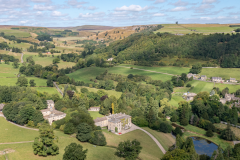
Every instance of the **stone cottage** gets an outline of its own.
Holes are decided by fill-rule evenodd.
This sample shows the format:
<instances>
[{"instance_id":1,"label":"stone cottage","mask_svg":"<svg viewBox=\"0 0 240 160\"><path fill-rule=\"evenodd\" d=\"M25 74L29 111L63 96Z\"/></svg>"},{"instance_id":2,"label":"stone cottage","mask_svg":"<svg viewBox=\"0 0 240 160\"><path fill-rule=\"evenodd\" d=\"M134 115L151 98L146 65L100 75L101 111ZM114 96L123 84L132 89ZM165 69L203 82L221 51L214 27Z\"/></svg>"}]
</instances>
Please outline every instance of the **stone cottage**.
<instances>
[{"instance_id":1,"label":"stone cottage","mask_svg":"<svg viewBox=\"0 0 240 160\"><path fill-rule=\"evenodd\" d=\"M41 110L42 114L43 114L43 118L49 121L50 126L54 120L55 121L65 118L63 117L66 117L66 113L56 110L55 111L54 102L51 100L47 100L47 102L48 108L46 109Z\"/></svg>"},{"instance_id":2,"label":"stone cottage","mask_svg":"<svg viewBox=\"0 0 240 160\"><path fill-rule=\"evenodd\" d=\"M206 75L202 75L200 78L200 80L206 81L207 80L207 76Z\"/></svg>"},{"instance_id":3,"label":"stone cottage","mask_svg":"<svg viewBox=\"0 0 240 160\"><path fill-rule=\"evenodd\" d=\"M235 78L231 78L230 76L230 82L234 83L238 83L237 82Z\"/></svg>"},{"instance_id":4,"label":"stone cottage","mask_svg":"<svg viewBox=\"0 0 240 160\"><path fill-rule=\"evenodd\" d=\"M100 107L91 107L87 110L90 111L99 111L100 109Z\"/></svg>"},{"instance_id":5,"label":"stone cottage","mask_svg":"<svg viewBox=\"0 0 240 160\"><path fill-rule=\"evenodd\" d=\"M195 93L187 93L186 98L187 96L186 100L188 101L192 101L197 94Z\"/></svg>"},{"instance_id":6,"label":"stone cottage","mask_svg":"<svg viewBox=\"0 0 240 160\"><path fill-rule=\"evenodd\" d=\"M235 97L235 95L233 94L225 94L225 97L224 98L220 98L220 102L223 104L227 103L225 102L235 101L239 101L240 99L239 97Z\"/></svg>"},{"instance_id":7,"label":"stone cottage","mask_svg":"<svg viewBox=\"0 0 240 160\"><path fill-rule=\"evenodd\" d=\"M223 82L222 78L220 77L212 77L212 82Z\"/></svg>"},{"instance_id":8,"label":"stone cottage","mask_svg":"<svg viewBox=\"0 0 240 160\"><path fill-rule=\"evenodd\" d=\"M124 113L117 113L115 114L111 114L108 116L103 117L99 118L96 118L94 121L96 126L104 127L108 127L108 130L112 132L115 132L117 128L117 133L119 133L130 128L131 128L131 116L127 115Z\"/></svg>"}]
</instances>

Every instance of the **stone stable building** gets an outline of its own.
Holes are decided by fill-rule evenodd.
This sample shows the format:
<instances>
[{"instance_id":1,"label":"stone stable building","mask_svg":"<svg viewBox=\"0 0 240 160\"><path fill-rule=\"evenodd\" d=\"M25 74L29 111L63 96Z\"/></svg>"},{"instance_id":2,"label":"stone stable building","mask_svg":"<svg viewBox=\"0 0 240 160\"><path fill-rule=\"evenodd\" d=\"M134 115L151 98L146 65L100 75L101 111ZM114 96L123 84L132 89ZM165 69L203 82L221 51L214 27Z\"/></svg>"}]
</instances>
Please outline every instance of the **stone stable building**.
<instances>
[{"instance_id":1,"label":"stone stable building","mask_svg":"<svg viewBox=\"0 0 240 160\"><path fill-rule=\"evenodd\" d=\"M131 128L131 116L124 114L126 113L121 114L123 113L117 113L115 114L114 114L107 116L99 118L96 118L94 121L96 126L105 127L107 127L109 131L117 133L123 132L121 131L129 129Z\"/></svg>"},{"instance_id":2,"label":"stone stable building","mask_svg":"<svg viewBox=\"0 0 240 160\"><path fill-rule=\"evenodd\" d=\"M90 111L100 111L100 107L91 107L87 110Z\"/></svg>"},{"instance_id":3,"label":"stone stable building","mask_svg":"<svg viewBox=\"0 0 240 160\"><path fill-rule=\"evenodd\" d=\"M63 117L66 117L66 113L56 110L55 111L54 102L51 100L47 100L47 102L48 108L46 109L41 110L42 114L43 114L43 118L49 121L50 126L54 120L55 121L65 118Z\"/></svg>"}]
</instances>

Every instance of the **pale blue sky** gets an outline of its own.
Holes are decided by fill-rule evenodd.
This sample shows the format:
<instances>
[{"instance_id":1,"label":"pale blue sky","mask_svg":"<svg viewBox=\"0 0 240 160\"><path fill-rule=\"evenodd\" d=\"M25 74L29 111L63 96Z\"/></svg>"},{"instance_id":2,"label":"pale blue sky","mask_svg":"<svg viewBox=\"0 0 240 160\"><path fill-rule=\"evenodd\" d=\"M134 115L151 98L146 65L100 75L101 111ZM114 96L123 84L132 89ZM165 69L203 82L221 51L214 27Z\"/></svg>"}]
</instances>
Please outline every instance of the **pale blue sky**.
<instances>
[{"instance_id":1,"label":"pale blue sky","mask_svg":"<svg viewBox=\"0 0 240 160\"><path fill-rule=\"evenodd\" d=\"M118 1L102 0L90 0L86 1L74 0L0 0L0 25L17 25L34 26L57 27L88 25L124 26L151 24L164 24L175 23L177 20L180 23L240 23L240 0L122 0Z\"/></svg>"}]
</instances>

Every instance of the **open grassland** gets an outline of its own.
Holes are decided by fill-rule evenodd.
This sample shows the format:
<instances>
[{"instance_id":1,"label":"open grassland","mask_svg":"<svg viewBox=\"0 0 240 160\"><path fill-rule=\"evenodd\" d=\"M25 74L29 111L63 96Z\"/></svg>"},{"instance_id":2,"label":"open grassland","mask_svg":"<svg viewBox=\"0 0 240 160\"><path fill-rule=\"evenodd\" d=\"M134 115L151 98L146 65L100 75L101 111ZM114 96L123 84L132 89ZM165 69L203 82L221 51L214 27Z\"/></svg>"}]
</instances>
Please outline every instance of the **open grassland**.
<instances>
[{"instance_id":1,"label":"open grassland","mask_svg":"<svg viewBox=\"0 0 240 160\"><path fill-rule=\"evenodd\" d=\"M211 91L213 87L217 87L221 89L219 90L221 90L227 87L229 88L229 92L231 93L236 91L236 90L240 89L240 85L225 84L219 83L215 83L215 86L214 83L210 82L200 81L194 80L187 83L190 83L193 87L194 85L194 88L188 91L191 91L189 92L197 93L205 91L209 92Z\"/></svg>"},{"instance_id":2,"label":"open grassland","mask_svg":"<svg viewBox=\"0 0 240 160\"><path fill-rule=\"evenodd\" d=\"M84 68L67 75L71 78L73 78L77 81L83 81L87 83L89 83L91 82L90 79L95 79L95 78L106 70L108 70L109 73L120 74L127 76L127 75L132 74L136 75L135 74L147 76L151 77L154 80L160 80L165 81L170 80L172 76L170 75L163 74L140 70L127 68L123 67L115 67L107 68L91 67L87 67L89 68Z\"/></svg>"},{"instance_id":3,"label":"open grassland","mask_svg":"<svg viewBox=\"0 0 240 160\"><path fill-rule=\"evenodd\" d=\"M32 87L32 89L34 89L42 93L47 92L49 94L58 94L61 98L61 94L59 93L55 87Z\"/></svg>"},{"instance_id":4,"label":"open grassland","mask_svg":"<svg viewBox=\"0 0 240 160\"><path fill-rule=\"evenodd\" d=\"M165 133L156 131L151 129L147 127L141 127L145 130L154 136L159 142L163 147L166 150L175 143L175 138L169 133Z\"/></svg>"},{"instance_id":5,"label":"open grassland","mask_svg":"<svg viewBox=\"0 0 240 160\"><path fill-rule=\"evenodd\" d=\"M140 66L132 65L124 64L119 65L121 66L132 67L137 69L141 69L153 71L165 73L176 75L181 75L183 73L187 73L189 72L189 68L183 67L173 67L169 66L163 67L152 67Z\"/></svg>"},{"instance_id":6,"label":"open grassland","mask_svg":"<svg viewBox=\"0 0 240 160\"><path fill-rule=\"evenodd\" d=\"M167 32L175 34L182 33L180 34L185 34L194 33L194 31L189 30L181 26L174 24L161 24L165 27L163 28L162 28L154 32L155 33L160 32L162 33Z\"/></svg>"},{"instance_id":7,"label":"open grassland","mask_svg":"<svg viewBox=\"0 0 240 160\"><path fill-rule=\"evenodd\" d=\"M53 59L54 59L58 56L56 55L61 55L58 53L54 53L54 57L51 56L53 55L47 55L47 57L40 57L39 58L38 53L30 52L25 52L23 58L26 63L26 58L30 56L32 56L34 61L35 61L36 64L39 64L43 66L43 67L47 66L51 64L53 64ZM64 68L71 67L75 65L77 63L71 62L65 62L61 60L60 59L60 63L57 63L59 69Z\"/></svg>"},{"instance_id":8,"label":"open grassland","mask_svg":"<svg viewBox=\"0 0 240 160\"><path fill-rule=\"evenodd\" d=\"M60 131L54 131L55 135L59 137L58 144L60 153L56 156L40 157L33 154L32 143L6 144L0 144L0 151L9 148L15 150L15 152L7 154L9 160L24 160L28 159L35 160L42 160L40 159L49 160L58 160L62 159L64 152L65 147L71 143L76 143L82 145L84 149L88 149L87 156L87 160L114 160L123 159L114 155L116 149L111 147L103 146L96 146L88 143L84 143L80 142L73 136L67 135ZM142 159L153 159L153 160L161 158L163 155L162 153L153 140L145 133L139 130L136 130L120 136L114 134L104 130L104 134L105 134L108 145L117 147L118 144L123 141L136 139L140 141L141 145L143 148L141 152L139 157ZM0 122L2 129L0 133L1 137L0 143L11 142L32 141L35 137L39 136L39 132L22 128L9 123L4 118L0 117ZM3 130L7 128L9 130Z\"/></svg>"},{"instance_id":9,"label":"open grassland","mask_svg":"<svg viewBox=\"0 0 240 160\"><path fill-rule=\"evenodd\" d=\"M186 101L182 98L182 93L173 93L170 101L169 102L171 105L177 108L178 107L178 103L182 101Z\"/></svg>"},{"instance_id":10,"label":"open grassland","mask_svg":"<svg viewBox=\"0 0 240 160\"><path fill-rule=\"evenodd\" d=\"M0 78L0 83L1 81L0 85L5 86L3 85L10 86L15 86L17 81L17 77L15 78ZM46 79L42 79L34 77L25 77L28 79L28 83L30 80L34 80L34 83L35 81L37 87L40 86L47 86ZM29 87L29 84L28 85Z\"/></svg>"},{"instance_id":11,"label":"open grassland","mask_svg":"<svg viewBox=\"0 0 240 160\"><path fill-rule=\"evenodd\" d=\"M7 35L10 35L8 36L13 35L16 37L30 37L31 36L29 32L26 32L18 30L8 29L0 28L0 32L4 32L6 36Z\"/></svg>"},{"instance_id":12,"label":"open grassland","mask_svg":"<svg viewBox=\"0 0 240 160\"><path fill-rule=\"evenodd\" d=\"M33 44L26 43L20 42L22 43L15 43L10 41L10 44L7 44L11 47L15 47L24 49L23 50L23 52L27 50L27 48L28 48Z\"/></svg>"},{"instance_id":13,"label":"open grassland","mask_svg":"<svg viewBox=\"0 0 240 160\"><path fill-rule=\"evenodd\" d=\"M235 127L230 126L231 129L238 138L240 138L240 129ZM227 125L219 123L215 123L214 126L221 129L226 129L227 127Z\"/></svg>"},{"instance_id":14,"label":"open grassland","mask_svg":"<svg viewBox=\"0 0 240 160\"><path fill-rule=\"evenodd\" d=\"M114 95L112 96L114 96L118 99L121 97L122 93L123 92L118 92L114 90L109 90L99 89L93 88L82 86L78 86L76 87L79 92L81 92L81 88L87 88L89 92L93 92L97 93L97 91L101 90L108 94L108 96ZM63 86L62 88L64 88Z\"/></svg>"},{"instance_id":15,"label":"open grassland","mask_svg":"<svg viewBox=\"0 0 240 160\"><path fill-rule=\"evenodd\" d=\"M221 146L224 149L228 147L229 146L233 147L233 142L229 141L226 141L222 139L220 139L218 134L216 133L215 132L213 137L209 137L205 136L206 131L203 129L197 127L195 126L190 125L186 126L181 126L183 127L187 130L191 132L184 132L183 137L185 140L188 137L196 136L197 137L201 137L206 139L216 144ZM179 122L176 124L180 125Z\"/></svg>"},{"instance_id":16,"label":"open grassland","mask_svg":"<svg viewBox=\"0 0 240 160\"><path fill-rule=\"evenodd\" d=\"M139 141L140 141L142 147L143 147L141 152L139 156L142 159L151 160L155 160L160 158L164 155L156 144L147 134L140 130L135 130L125 134L121 135L116 135L112 133L107 131L108 130L103 130L103 132L105 136L107 141L107 145L117 147L120 142L128 140L132 140L136 139Z\"/></svg>"},{"instance_id":17,"label":"open grassland","mask_svg":"<svg viewBox=\"0 0 240 160\"><path fill-rule=\"evenodd\" d=\"M90 114L92 118L93 116L93 119L97 119L95 118L100 117L98 118L103 117L105 116L98 113L100 112L96 111L88 111Z\"/></svg>"},{"instance_id":18,"label":"open grassland","mask_svg":"<svg viewBox=\"0 0 240 160\"><path fill-rule=\"evenodd\" d=\"M213 77L221 77L226 79L230 79L230 77L232 78L236 78L236 80L240 80L240 68L203 68L201 72L201 75L206 75L208 78Z\"/></svg>"},{"instance_id":19,"label":"open grassland","mask_svg":"<svg viewBox=\"0 0 240 160\"><path fill-rule=\"evenodd\" d=\"M10 123L7 121L2 117L0 117L1 130L0 135L0 143L13 142L30 141L34 140L34 139L38 134L38 132L37 131L21 128L15 125Z\"/></svg>"},{"instance_id":20,"label":"open grassland","mask_svg":"<svg viewBox=\"0 0 240 160\"><path fill-rule=\"evenodd\" d=\"M3 78L10 77L17 77L18 72L19 74L19 69L17 69L13 68L12 63L8 64L6 64L2 63L1 65L0 63L0 76L1 78L5 77Z\"/></svg>"},{"instance_id":21,"label":"open grassland","mask_svg":"<svg viewBox=\"0 0 240 160\"><path fill-rule=\"evenodd\" d=\"M232 33L230 32L234 30L234 28L230 27L229 28L229 24L178 24L180 25L174 24L161 24L165 27L158 30L153 33L162 32L160 33L167 32L175 34L179 34L177 33L183 34L200 33L206 34L215 33L223 33L221 32L228 33Z\"/></svg>"}]
</instances>

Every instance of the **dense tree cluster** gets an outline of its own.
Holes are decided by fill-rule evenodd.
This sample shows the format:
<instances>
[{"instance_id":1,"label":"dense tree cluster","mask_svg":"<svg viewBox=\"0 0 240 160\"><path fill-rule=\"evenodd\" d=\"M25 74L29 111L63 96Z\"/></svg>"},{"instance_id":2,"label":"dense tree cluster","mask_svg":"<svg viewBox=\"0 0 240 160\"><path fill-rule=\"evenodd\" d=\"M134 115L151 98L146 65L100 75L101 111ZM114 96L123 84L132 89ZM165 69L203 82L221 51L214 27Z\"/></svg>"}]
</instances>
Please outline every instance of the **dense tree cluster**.
<instances>
[{"instance_id":1,"label":"dense tree cluster","mask_svg":"<svg viewBox=\"0 0 240 160\"><path fill-rule=\"evenodd\" d=\"M59 148L56 144L56 143L58 140L58 139L54 134L52 126L49 125L48 121L44 121L41 125L39 129L40 136L35 138L34 142L32 148L33 146L33 151L35 155L43 156L45 157L49 155L54 156L58 154L59 154Z\"/></svg>"},{"instance_id":2,"label":"dense tree cluster","mask_svg":"<svg viewBox=\"0 0 240 160\"><path fill-rule=\"evenodd\" d=\"M44 40L49 41L53 41L53 37L52 39L51 36L47 34L42 34L44 35L39 35L35 38L38 39L40 41L46 41Z\"/></svg>"},{"instance_id":3,"label":"dense tree cluster","mask_svg":"<svg viewBox=\"0 0 240 160\"><path fill-rule=\"evenodd\" d=\"M28 123L29 121L33 122L36 127L38 123L39 123L43 121L43 116L41 112L40 111L41 109L45 109L47 106L46 101L47 99L51 99L58 100L59 96L55 94L54 95L50 95L46 93L40 93L30 88L14 86L9 87L5 86L0 86L0 103L6 103L6 104L3 109L3 113L7 120L23 125Z\"/></svg>"},{"instance_id":4,"label":"dense tree cluster","mask_svg":"<svg viewBox=\"0 0 240 160\"><path fill-rule=\"evenodd\" d=\"M101 50L101 53L104 53L108 57L117 56L116 59L117 62L122 63L126 60L132 60L144 63L151 64L152 62L161 60L164 57L169 56L170 58L174 56L179 56L187 58L194 58L206 60L215 59L219 61L221 67L229 67L227 68L236 67L240 67L239 58L240 54L238 45L240 38L240 34L223 34L217 33L209 35L195 34L186 35L182 36L173 35L168 33L163 33L155 34L151 32L147 32L145 33L140 33L134 34L122 40L113 42L107 47Z\"/></svg>"},{"instance_id":5,"label":"dense tree cluster","mask_svg":"<svg viewBox=\"0 0 240 160\"><path fill-rule=\"evenodd\" d=\"M72 143L70 145L66 146L64 155L63 156L63 160L85 160L87 156L86 155L86 154L88 150L89 149L83 150L83 148L80 144Z\"/></svg>"},{"instance_id":6,"label":"dense tree cluster","mask_svg":"<svg viewBox=\"0 0 240 160\"><path fill-rule=\"evenodd\" d=\"M12 62L16 61L15 57L13 56L8 55L4 54L0 54L0 60L4 60L6 64L8 62Z\"/></svg>"}]
</instances>

